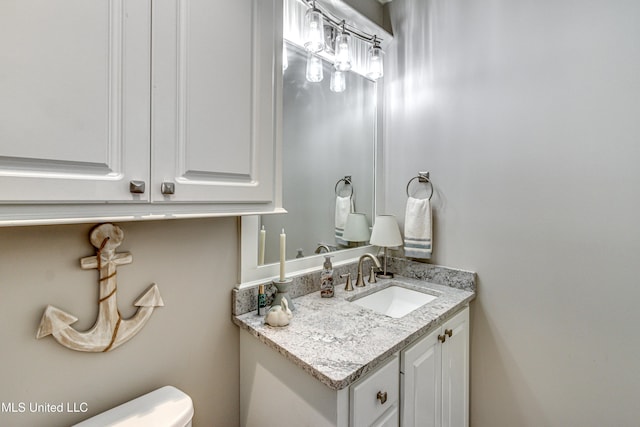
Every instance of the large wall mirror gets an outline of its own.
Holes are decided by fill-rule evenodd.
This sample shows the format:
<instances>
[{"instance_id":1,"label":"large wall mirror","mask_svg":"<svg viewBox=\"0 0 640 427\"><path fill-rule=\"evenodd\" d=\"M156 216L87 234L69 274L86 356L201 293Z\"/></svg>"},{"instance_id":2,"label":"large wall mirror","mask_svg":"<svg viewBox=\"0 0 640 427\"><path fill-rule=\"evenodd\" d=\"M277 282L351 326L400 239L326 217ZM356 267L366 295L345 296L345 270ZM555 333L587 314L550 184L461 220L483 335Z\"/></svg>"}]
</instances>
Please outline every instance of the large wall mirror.
<instances>
[{"instance_id":1,"label":"large wall mirror","mask_svg":"<svg viewBox=\"0 0 640 427\"><path fill-rule=\"evenodd\" d=\"M363 213L369 226L374 216L374 158L376 135L376 83L358 74L349 72L345 73L345 91L336 93L330 90L330 78L333 65L322 59L324 79L319 82L310 82L305 78L307 53L293 44L287 43L288 66L283 75L283 206L289 213L262 216L260 226L264 226L266 237L264 259L266 264L279 262L279 236L281 229L285 228L287 236L286 260L312 255L319 251L335 251L367 243L368 239L346 240L336 235L336 202L340 213L340 207L350 198L355 212Z\"/></svg>"},{"instance_id":2,"label":"large wall mirror","mask_svg":"<svg viewBox=\"0 0 640 427\"><path fill-rule=\"evenodd\" d=\"M285 42L283 52L287 66L283 73L282 180L283 184L283 207L288 213L242 218L242 282L275 276L280 255L279 236L282 229L286 231L287 239L286 250L287 270L291 272L322 266L322 255L329 251L336 261L351 259L372 250L368 243L368 236L348 240L336 230L336 204L343 203L350 196L354 211L371 228L375 216L376 194L376 167L381 117L379 98L381 92L380 83L365 77L363 71L367 46L358 46L353 70L344 73L345 89L339 93L331 89L333 61L317 56L322 62L323 80L311 83L306 77L309 55L302 47L301 34L296 30L302 22L307 8L299 0L285 0L284 28ZM352 10L343 9L336 12L349 15L370 30L391 37ZM264 226L264 266L259 263L259 230Z\"/></svg>"}]
</instances>

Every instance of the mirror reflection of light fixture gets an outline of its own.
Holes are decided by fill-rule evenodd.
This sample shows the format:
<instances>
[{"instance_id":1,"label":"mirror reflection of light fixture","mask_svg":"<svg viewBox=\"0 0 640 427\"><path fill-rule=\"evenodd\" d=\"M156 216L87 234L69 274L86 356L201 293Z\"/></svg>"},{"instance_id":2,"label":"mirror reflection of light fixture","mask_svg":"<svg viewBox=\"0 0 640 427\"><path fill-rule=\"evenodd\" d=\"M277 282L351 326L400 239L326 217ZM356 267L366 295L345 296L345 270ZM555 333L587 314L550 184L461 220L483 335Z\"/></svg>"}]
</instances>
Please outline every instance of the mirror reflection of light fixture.
<instances>
[{"instance_id":1,"label":"mirror reflection of light fixture","mask_svg":"<svg viewBox=\"0 0 640 427\"><path fill-rule=\"evenodd\" d=\"M346 78L345 73L334 68L331 74L330 86L330 90L337 93L345 91L346 87Z\"/></svg>"},{"instance_id":2,"label":"mirror reflection of light fixture","mask_svg":"<svg viewBox=\"0 0 640 427\"><path fill-rule=\"evenodd\" d=\"M288 67L288 54L286 46L286 43L283 42L282 59L282 65L283 73Z\"/></svg>"},{"instance_id":3,"label":"mirror reflection of light fixture","mask_svg":"<svg viewBox=\"0 0 640 427\"><path fill-rule=\"evenodd\" d=\"M350 70L352 66L351 61L351 36L344 28L346 23L342 20L342 27L341 32L337 35L335 39L334 50L335 54L334 61L334 66L337 70L342 71L346 71Z\"/></svg>"},{"instance_id":4,"label":"mirror reflection of light fixture","mask_svg":"<svg viewBox=\"0 0 640 427\"><path fill-rule=\"evenodd\" d=\"M370 236L369 225L365 213L349 213L346 221L343 235L343 239L350 242L364 242L368 241Z\"/></svg>"},{"instance_id":5,"label":"mirror reflection of light fixture","mask_svg":"<svg viewBox=\"0 0 640 427\"><path fill-rule=\"evenodd\" d=\"M309 52L307 59L306 68L306 77L307 81L315 83L323 81L323 66L321 58Z\"/></svg>"},{"instance_id":6,"label":"mirror reflection of light fixture","mask_svg":"<svg viewBox=\"0 0 640 427\"><path fill-rule=\"evenodd\" d=\"M384 76L383 67L383 52L378 41L376 36L374 36L373 41L373 45L369 48L368 57L368 66L367 77L376 80Z\"/></svg>"},{"instance_id":7,"label":"mirror reflection of light fixture","mask_svg":"<svg viewBox=\"0 0 640 427\"><path fill-rule=\"evenodd\" d=\"M387 252L389 247L396 247L401 246L403 242L395 216L391 215L381 215L376 217L371 236L370 243L384 248L384 258L383 273L377 275L382 278L393 278L393 273L387 273Z\"/></svg>"},{"instance_id":8,"label":"mirror reflection of light fixture","mask_svg":"<svg viewBox=\"0 0 640 427\"><path fill-rule=\"evenodd\" d=\"M312 7L305 13L304 34L304 46L307 51L315 53L322 51L324 47L324 33L323 14L316 8L314 0Z\"/></svg>"}]
</instances>

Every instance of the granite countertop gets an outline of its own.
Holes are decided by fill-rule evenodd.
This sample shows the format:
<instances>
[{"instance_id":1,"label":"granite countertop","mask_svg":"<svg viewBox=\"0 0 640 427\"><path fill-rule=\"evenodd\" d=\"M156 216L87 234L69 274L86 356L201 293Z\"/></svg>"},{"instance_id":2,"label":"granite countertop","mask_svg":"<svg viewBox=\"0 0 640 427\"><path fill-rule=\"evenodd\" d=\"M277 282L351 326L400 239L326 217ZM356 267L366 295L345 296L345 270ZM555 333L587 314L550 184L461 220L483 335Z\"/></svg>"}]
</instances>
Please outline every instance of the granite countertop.
<instances>
[{"instance_id":1,"label":"granite countertop","mask_svg":"<svg viewBox=\"0 0 640 427\"><path fill-rule=\"evenodd\" d=\"M246 330L265 344L275 350L332 389L337 390L343 389L384 362L395 353L424 335L434 327L441 324L475 298L475 292L404 277L397 276L393 279L378 279L378 283L366 285L351 292L344 291L343 280L338 284L334 298L321 298L318 291L293 299L296 309L293 313L293 318L288 326L279 328L265 325L262 317L254 311L233 317L234 323ZM392 318L348 302L355 297L390 285L394 281L400 281L408 288L418 288L440 297L401 318Z\"/></svg>"}]
</instances>

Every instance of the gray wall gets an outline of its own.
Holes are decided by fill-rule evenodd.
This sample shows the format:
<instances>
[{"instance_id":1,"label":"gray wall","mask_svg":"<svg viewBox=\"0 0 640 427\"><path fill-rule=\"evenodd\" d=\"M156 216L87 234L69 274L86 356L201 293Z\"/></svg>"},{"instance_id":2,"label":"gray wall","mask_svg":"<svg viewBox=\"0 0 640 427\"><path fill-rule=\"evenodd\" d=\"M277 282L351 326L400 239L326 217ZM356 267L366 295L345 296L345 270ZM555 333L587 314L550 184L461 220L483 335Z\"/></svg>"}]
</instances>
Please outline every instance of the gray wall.
<instances>
[{"instance_id":1,"label":"gray wall","mask_svg":"<svg viewBox=\"0 0 640 427\"><path fill-rule=\"evenodd\" d=\"M403 219L406 182L419 170L430 170L435 184L435 263L475 270L479 278L479 295L472 307L471 360L471 421L473 427L554 426L636 426L640 417L640 333L638 262L640 254L640 166L640 3L634 0L594 1L531 1L395 0L389 5L395 40L387 55L387 132L386 137L387 211Z\"/></svg>"},{"instance_id":2,"label":"gray wall","mask_svg":"<svg viewBox=\"0 0 640 427\"><path fill-rule=\"evenodd\" d=\"M108 353L82 353L69 350L56 343L51 336L36 341L35 336L44 307L52 304L78 317L75 327L80 330L90 329L97 314L97 272L80 270L79 258L96 254L88 239L89 225L0 228L0 337L2 344L0 371L0 402L33 403L87 402L89 411L85 414L0 413L0 426L66 426L164 385L172 384L193 397L195 409L194 426L233 426L239 423L239 348L237 327L231 323L230 292L236 282L237 250L237 227L235 218L215 219L158 221L120 224L125 232L125 241L118 250L133 253L133 263L118 268L118 303L124 319L134 314L133 301L154 281L158 285L166 307L156 309L147 325L131 341Z\"/></svg>"},{"instance_id":3,"label":"gray wall","mask_svg":"<svg viewBox=\"0 0 640 427\"><path fill-rule=\"evenodd\" d=\"M383 6L379 1L375 0L343 0L348 4L356 10L368 18L379 26L384 27L384 10Z\"/></svg>"}]
</instances>

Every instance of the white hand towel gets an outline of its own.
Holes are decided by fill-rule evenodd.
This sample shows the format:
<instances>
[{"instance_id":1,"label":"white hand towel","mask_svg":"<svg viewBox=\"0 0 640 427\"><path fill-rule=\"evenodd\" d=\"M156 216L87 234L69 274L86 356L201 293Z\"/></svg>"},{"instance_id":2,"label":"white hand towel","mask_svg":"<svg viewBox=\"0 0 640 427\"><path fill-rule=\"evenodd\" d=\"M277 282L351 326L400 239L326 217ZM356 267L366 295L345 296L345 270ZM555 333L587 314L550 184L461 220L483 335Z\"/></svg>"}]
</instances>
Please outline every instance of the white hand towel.
<instances>
[{"instance_id":1,"label":"white hand towel","mask_svg":"<svg viewBox=\"0 0 640 427\"><path fill-rule=\"evenodd\" d=\"M404 252L406 257L425 259L431 258L432 250L432 221L430 201L427 199L417 199L410 196L407 201L404 228Z\"/></svg>"},{"instance_id":2,"label":"white hand towel","mask_svg":"<svg viewBox=\"0 0 640 427\"><path fill-rule=\"evenodd\" d=\"M335 213L335 234L336 244L346 245L349 243L343 239L343 235L348 215L353 209L351 196L336 196Z\"/></svg>"}]
</instances>

